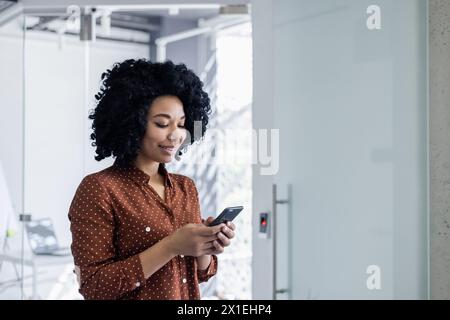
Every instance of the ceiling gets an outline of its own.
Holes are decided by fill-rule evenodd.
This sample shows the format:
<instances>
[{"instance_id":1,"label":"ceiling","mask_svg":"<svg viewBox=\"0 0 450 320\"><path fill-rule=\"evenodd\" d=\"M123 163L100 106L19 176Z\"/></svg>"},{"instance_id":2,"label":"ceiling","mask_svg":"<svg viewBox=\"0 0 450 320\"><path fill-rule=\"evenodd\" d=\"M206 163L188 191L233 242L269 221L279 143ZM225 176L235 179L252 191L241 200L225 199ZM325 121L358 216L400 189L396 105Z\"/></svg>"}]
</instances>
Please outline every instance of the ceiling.
<instances>
[{"instance_id":1,"label":"ceiling","mask_svg":"<svg viewBox=\"0 0 450 320\"><path fill-rule=\"evenodd\" d=\"M222 20L228 16L223 13L233 13L246 11L246 6L221 6L212 5L199 5L194 7L190 5L180 5L175 7L167 5L152 6L150 5L141 7L127 6L116 7L102 6L95 7L96 22L97 26L101 24L101 17L106 15L110 17L110 26L114 28L158 34L162 27L162 21L167 18L185 20L190 20L196 22L200 19L206 20L220 16ZM27 30L56 32L70 19L72 11L68 8L56 7L52 8L48 7L34 7L25 9L24 14L33 19L27 19ZM11 20L13 17L11 13L16 6L15 15L23 13L15 2L0 0L0 23L3 15L5 20ZM75 34L79 32L75 30L68 30L64 33ZM79 16L80 8L75 6L78 11L78 20ZM81 9L83 13L85 9Z\"/></svg>"},{"instance_id":2,"label":"ceiling","mask_svg":"<svg viewBox=\"0 0 450 320\"><path fill-rule=\"evenodd\" d=\"M181 9L177 15L170 15L169 10L155 9L150 10L130 11L121 11L119 12L137 16L158 17L170 17L184 19L197 20L201 18L208 18L219 15L219 9L194 9L196 10L190 9Z\"/></svg>"}]
</instances>

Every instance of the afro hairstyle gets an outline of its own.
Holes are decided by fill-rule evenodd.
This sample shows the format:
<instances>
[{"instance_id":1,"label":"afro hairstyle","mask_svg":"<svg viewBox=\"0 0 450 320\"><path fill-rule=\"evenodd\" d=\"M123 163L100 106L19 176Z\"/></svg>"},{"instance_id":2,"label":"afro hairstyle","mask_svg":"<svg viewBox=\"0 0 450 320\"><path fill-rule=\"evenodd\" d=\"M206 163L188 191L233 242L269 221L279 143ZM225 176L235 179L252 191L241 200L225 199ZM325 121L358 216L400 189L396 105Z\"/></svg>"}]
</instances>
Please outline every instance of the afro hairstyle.
<instances>
[{"instance_id":1,"label":"afro hairstyle","mask_svg":"<svg viewBox=\"0 0 450 320\"><path fill-rule=\"evenodd\" d=\"M93 120L92 127L93 131L90 136L93 141L92 146L96 147L96 154L95 159L99 161L110 156L115 156L117 165L126 166L136 159L147 127L147 113L153 101L160 96L170 95L178 97L182 103L186 117L185 122L185 128L188 132L188 139L184 142L183 149L201 139L205 134L211 111L210 100L207 93L203 89L203 83L193 71L187 68L185 64L175 64L170 60L162 63L152 62L145 59L129 59L119 63L116 63L101 76L101 83L99 92L95 95L96 107L89 115L89 119ZM194 122L201 122L201 131L194 134Z\"/></svg>"}]
</instances>

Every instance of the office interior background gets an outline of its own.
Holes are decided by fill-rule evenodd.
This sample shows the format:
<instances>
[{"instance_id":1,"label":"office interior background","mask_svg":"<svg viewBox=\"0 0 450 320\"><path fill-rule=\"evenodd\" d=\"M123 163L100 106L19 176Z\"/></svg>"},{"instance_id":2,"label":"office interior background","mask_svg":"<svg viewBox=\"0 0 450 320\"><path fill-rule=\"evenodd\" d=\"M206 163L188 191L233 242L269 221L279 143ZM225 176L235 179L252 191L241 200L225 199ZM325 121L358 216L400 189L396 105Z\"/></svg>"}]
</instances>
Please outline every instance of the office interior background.
<instances>
[{"instance_id":1,"label":"office interior background","mask_svg":"<svg viewBox=\"0 0 450 320\"><path fill-rule=\"evenodd\" d=\"M219 274L201 286L202 299L450 299L450 193L450 120L450 0L299 0L145 1L89 0L68 1L42 0L0 1L0 11L0 299L81 299L71 256L36 255L31 227L37 223L54 233L53 246L70 247L68 208L82 177L112 165L113 159L96 162L90 139L91 123L88 119L103 72L117 62L130 58L145 58L155 61L169 60L185 64L199 75L212 101L213 117L203 145L196 145L168 169L194 178L199 192L203 217L217 214L227 206L242 205L246 208L235 221L238 232L232 246L219 257Z\"/></svg>"}]
</instances>

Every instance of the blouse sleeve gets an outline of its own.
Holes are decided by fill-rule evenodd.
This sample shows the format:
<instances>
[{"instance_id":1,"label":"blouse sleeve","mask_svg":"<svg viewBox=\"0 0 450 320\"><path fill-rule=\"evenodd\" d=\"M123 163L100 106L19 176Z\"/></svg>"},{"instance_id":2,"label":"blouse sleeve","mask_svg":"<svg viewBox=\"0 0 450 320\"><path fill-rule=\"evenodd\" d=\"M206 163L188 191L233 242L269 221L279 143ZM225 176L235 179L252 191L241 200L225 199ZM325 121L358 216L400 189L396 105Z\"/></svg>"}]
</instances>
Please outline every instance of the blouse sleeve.
<instances>
[{"instance_id":1,"label":"blouse sleeve","mask_svg":"<svg viewBox=\"0 0 450 320\"><path fill-rule=\"evenodd\" d=\"M218 264L218 260L216 255L211 255L211 261L209 265L205 270L201 270L197 268L197 276L199 283L206 282L217 273ZM194 200L195 198L195 223L202 223L202 219L200 209L200 205L198 193L197 189L194 182L190 179L191 183L194 196L195 194ZM196 266L198 266L196 258L195 260Z\"/></svg>"},{"instance_id":2,"label":"blouse sleeve","mask_svg":"<svg viewBox=\"0 0 450 320\"><path fill-rule=\"evenodd\" d=\"M145 279L141 263L138 255L134 255L122 260L117 260L114 243L114 233L115 225L112 205L106 190L92 174L84 178L79 186L73 199L69 211L70 228L72 235L72 243L71 247L80 287L79 291L85 299L118 299L124 294L136 289Z\"/></svg>"},{"instance_id":3,"label":"blouse sleeve","mask_svg":"<svg viewBox=\"0 0 450 320\"><path fill-rule=\"evenodd\" d=\"M211 262L207 269L203 270L201 270L197 269L197 275L199 283L206 282L212 277L216 274L217 270L218 263L217 256L215 255L211 255Z\"/></svg>"}]
</instances>

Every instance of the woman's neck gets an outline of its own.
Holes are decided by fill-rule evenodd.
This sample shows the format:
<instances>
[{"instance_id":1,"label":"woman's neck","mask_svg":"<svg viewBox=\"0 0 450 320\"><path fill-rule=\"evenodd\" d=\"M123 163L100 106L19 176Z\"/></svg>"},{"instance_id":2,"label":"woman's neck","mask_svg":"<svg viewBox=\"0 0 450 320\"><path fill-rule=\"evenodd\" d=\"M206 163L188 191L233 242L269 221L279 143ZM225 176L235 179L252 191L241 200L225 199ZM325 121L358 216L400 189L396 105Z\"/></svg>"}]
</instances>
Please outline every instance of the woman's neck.
<instances>
[{"instance_id":1,"label":"woman's neck","mask_svg":"<svg viewBox=\"0 0 450 320\"><path fill-rule=\"evenodd\" d=\"M138 156L135 161L135 166L139 169L145 173L150 176L150 180L156 181L159 180L160 175L159 174L159 167L160 163L157 162L152 160L144 159L142 157Z\"/></svg>"}]
</instances>

